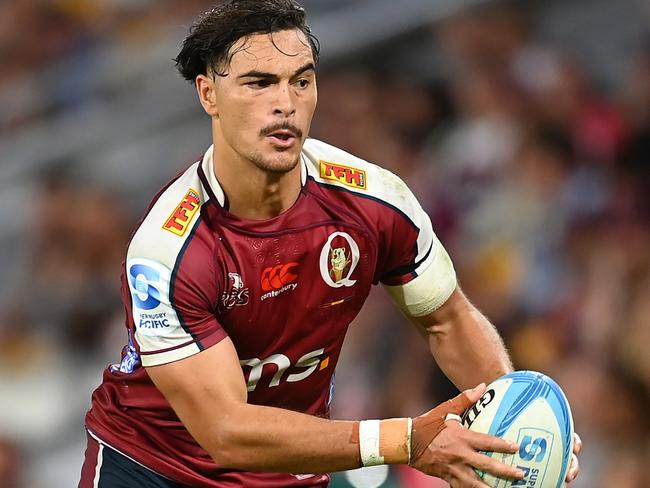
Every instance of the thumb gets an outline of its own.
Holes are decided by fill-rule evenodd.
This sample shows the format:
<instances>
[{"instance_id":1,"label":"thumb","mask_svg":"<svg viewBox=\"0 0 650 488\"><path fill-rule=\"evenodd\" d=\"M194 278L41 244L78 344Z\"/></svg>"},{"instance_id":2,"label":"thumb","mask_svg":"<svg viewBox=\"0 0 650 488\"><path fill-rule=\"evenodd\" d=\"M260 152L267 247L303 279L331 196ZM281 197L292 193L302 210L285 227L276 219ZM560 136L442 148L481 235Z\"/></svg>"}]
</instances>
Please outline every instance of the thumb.
<instances>
[{"instance_id":1,"label":"thumb","mask_svg":"<svg viewBox=\"0 0 650 488\"><path fill-rule=\"evenodd\" d=\"M485 383L482 383L475 387L476 388L466 390L454 398L448 401L448 411L459 415L477 402L483 395L486 389Z\"/></svg>"},{"instance_id":2,"label":"thumb","mask_svg":"<svg viewBox=\"0 0 650 488\"><path fill-rule=\"evenodd\" d=\"M432 441L444 428L446 415L449 413L454 413L460 415L480 399L486 389L485 383L482 383L473 389L464 391L454 398L439 405L425 414L413 419L412 438L411 442L412 450L412 454L411 459L415 461L419 459L428 446Z\"/></svg>"}]
</instances>

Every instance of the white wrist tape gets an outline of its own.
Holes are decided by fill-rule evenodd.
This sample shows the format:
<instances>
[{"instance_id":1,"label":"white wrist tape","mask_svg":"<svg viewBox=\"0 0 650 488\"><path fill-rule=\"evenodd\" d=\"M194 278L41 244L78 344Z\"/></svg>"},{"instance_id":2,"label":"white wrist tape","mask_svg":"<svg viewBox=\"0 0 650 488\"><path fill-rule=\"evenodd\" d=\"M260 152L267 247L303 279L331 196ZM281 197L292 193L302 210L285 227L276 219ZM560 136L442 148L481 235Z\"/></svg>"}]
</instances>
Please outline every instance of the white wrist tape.
<instances>
[{"instance_id":1,"label":"white wrist tape","mask_svg":"<svg viewBox=\"0 0 650 488\"><path fill-rule=\"evenodd\" d=\"M380 454L380 420L365 420L360 422L359 427L360 457L363 466L374 466L384 464L384 458Z\"/></svg>"},{"instance_id":2,"label":"white wrist tape","mask_svg":"<svg viewBox=\"0 0 650 488\"><path fill-rule=\"evenodd\" d=\"M408 416L407 421L407 442L408 456L408 460L407 464L410 465L411 461L411 452L412 430L412 418Z\"/></svg>"},{"instance_id":3,"label":"white wrist tape","mask_svg":"<svg viewBox=\"0 0 650 488\"><path fill-rule=\"evenodd\" d=\"M410 464L411 450L412 418L399 418L397 419L367 420L359 422L359 445L361 462L363 466L374 466L382 464Z\"/></svg>"}]
</instances>

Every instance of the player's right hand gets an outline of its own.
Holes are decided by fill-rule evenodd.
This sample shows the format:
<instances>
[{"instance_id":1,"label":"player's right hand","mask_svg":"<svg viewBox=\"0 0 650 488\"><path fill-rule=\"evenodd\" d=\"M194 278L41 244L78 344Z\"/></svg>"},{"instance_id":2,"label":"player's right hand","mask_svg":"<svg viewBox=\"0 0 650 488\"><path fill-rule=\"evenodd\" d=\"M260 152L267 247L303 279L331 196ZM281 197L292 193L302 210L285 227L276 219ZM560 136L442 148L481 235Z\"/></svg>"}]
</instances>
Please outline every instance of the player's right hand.
<instances>
[{"instance_id":1,"label":"player's right hand","mask_svg":"<svg viewBox=\"0 0 650 488\"><path fill-rule=\"evenodd\" d=\"M466 390L456 397L413 419L411 446L411 466L427 474L444 479L454 488L489 488L477 475L474 468L490 473L498 477L512 479L521 479L525 476L521 470L495 460L478 451L491 451L507 453L516 453L518 444L489 435L475 432L465 428L457 420L445 420L448 413L459 415L481 398L486 388L484 383L471 390Z\"/></svg>"}]
</instances>

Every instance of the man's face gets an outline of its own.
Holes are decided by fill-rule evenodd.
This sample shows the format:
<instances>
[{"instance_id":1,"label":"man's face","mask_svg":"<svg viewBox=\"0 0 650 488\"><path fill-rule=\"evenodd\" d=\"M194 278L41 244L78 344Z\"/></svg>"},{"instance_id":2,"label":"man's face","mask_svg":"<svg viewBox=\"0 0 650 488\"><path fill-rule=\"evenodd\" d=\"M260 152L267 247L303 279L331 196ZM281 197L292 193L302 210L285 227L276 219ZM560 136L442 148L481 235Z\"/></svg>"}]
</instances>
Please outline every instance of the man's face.
<instances>
[{"instance_id":1,"label":"man's face","mask_svg":"<svg viewBox=\"0 0 650 488\"><path fill-rule=\"evenodd\" d=\"M215 105L217 112L217 122L224 144L236 153L264 171L283 173L292 170L299 160L303 142L308 134L317 99L313 53L305 35L300 30L286 30L269 34L257 34L238 41L230 51L235 53L225 68L226 76L215 76Z\"/></svg>"}]
</instances>

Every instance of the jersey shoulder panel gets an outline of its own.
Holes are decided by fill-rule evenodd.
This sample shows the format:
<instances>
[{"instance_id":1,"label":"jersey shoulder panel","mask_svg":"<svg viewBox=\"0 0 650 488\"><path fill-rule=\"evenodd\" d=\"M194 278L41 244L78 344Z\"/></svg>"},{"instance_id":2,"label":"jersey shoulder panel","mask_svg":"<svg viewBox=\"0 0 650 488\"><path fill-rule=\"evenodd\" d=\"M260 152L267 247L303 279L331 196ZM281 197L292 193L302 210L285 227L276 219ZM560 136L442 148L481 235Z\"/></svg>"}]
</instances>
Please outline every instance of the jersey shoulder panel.
<instances>
[{"instance_id":1,"label":"jersey shoulder panel","mask_svg":"<svg viewBox=\"0 0 650 488\"><path fill-rule=\"evenodd\" d=\"M364 206L365 216L374 215L373 223L380 247L380 253L377 280L390 285L403 284L410 281L422 273L433 261L441 245L434 233L430 219L414 195L402 179L390 171L316 139L309 139L305 142L304 151L308 173L321 186L351 193L357 197L373 200L380 205L373 214Z\"/></svg>"},{"instance_id":2,"label":"jersey shoulder panel","mask_svg":"<svg viewBox=\"0 0 650 488\"><path fill-rule=\"evenodd\" d=\"M204 190L198 174L198 162L192 165L166 188L152 205L148 213L137 229L129 245L127 259L135 257L145 257L156 261L172 268L181 249L191 234L191 229L200 216L200 207L207 201L207 194Z\"/></svg>"},{"instance_id":3,"label":"jersey shoulder panel","mask_svg":"<svg viewBox=\"0 0 650 488\"><path fill-rule=\"evenodd\" d=\"M214 303L209 302L206 297L218 297L218 285L211 264L215 255L209 231L196 231L202 226L201 208L209 199L208 193L202 184L198 171L200 162L191 166L165 189L151 206L148 213L137 229L128 247L124 281L129 290L125 299L131 302L127 307L132 316L134 334L144 366L162 364L192 355L224 338L226 334L213 315Z\"/></svg>"},{"instance_id":4,"label":"jersey shoulder panel","mask_svg":"<svg viewBox=\"0 0 650 488\"><path fill-rule=\"evenodd\" d=\"M390 171L351 154L341 149L316 139L306 139L303 150L305 156L308 174L317 182L322 185L353 192L359 196L376 200L383 204L393 208L415 223L419 220L420 206L413 194L403 180Z\"/></svg>"}]
</instances>

